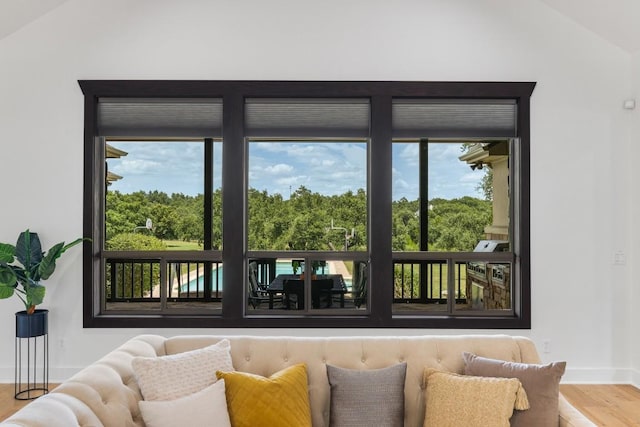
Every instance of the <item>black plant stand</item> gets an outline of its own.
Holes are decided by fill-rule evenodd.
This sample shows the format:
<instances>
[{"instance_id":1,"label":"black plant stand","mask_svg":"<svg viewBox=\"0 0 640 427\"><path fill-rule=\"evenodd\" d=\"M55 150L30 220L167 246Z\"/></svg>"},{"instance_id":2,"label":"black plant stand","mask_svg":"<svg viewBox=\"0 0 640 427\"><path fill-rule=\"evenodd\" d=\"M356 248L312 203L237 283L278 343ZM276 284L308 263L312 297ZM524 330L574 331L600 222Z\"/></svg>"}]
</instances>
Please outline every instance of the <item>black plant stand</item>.
<instances>
[{"instance_id":1,"label":"black plant stand","mask_svg":"<svg viewBox=\"0 0 640 427\"><path fill-rule=\"evenodd\" d=\"M16 312L15 372L15 399L22 400L31 400L48 393L49 381L48 322L48 310L37 310L29 316L26 311Z\"/></svg>"}]
</instances>

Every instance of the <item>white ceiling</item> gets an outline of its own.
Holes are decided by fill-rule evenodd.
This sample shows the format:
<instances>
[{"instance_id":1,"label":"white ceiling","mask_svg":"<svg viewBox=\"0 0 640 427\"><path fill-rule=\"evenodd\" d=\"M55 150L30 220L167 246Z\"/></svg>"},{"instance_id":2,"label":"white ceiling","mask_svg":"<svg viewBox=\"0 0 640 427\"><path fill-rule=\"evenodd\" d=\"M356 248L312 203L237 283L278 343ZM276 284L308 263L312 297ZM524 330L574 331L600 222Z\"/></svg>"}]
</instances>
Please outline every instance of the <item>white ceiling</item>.
<instances>
[{"instance_id":1,"label":"white ceiling","mask_svg":"<svg viewBox=\"0 0 640 427\"><path fill-rule=\"evenodd\" d=\"M550 7L629 53L635 53L640 51L640 0L539 0ZM37 19L68 0L0 0L0 39L5 37Z\"/></svg>"},{"instance_id":2,"label":"white ceiling","mask_svg":"<svg viewBox=\"0 0 640 427\"><path fill-rule=\"evenodd\" d=\"M640 51L640 0L539 0L591 31L628 52L633 53Z\"/></svg>"},{"instance_id":3,"label":"white ceiling","mask_svg":"<svg viewBox=\"0 0 640 427\"><path fill-rule=\"evenodd\" d=\"M1 39L14 32L62 4L68 0L0 0L0 39Z\"/></svg>"}]
</instances>

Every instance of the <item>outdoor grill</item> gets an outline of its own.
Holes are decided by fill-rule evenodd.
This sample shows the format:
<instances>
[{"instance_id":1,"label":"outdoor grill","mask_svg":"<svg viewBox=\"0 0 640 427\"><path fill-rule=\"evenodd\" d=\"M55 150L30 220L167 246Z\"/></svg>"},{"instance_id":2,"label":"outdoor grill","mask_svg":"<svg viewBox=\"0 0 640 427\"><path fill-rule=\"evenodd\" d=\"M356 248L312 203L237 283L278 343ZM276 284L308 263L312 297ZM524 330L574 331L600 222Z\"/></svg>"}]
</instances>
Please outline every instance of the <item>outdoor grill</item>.
<instances>
[{"instance_id":1,"label":"outdoor grill","mask_svg":"<svg viewBox=\"0 0 640 427\"><path fill-rule=\"evenodd\" d=\"M509 242L502 240L480 240L476 246L473 252L502 252L508 250L509 246Z\"/></svg>"},{"instance_id":2,"label":"outdoor grill","mask_svg":"<svg viewBox=\"0 0 640 427\"><path fill-rule=\"evenodd\" d=\"M510 295L510 286L508 286L509 274L509 267L502 264L492 264L480 261L469 261L467 265L467 299L472 309L478 310L496 308L508 308ZM510 242L502 240L480 240L474 249L474 252L500 252L508 250Z\"/></svg>"}]
</instances>

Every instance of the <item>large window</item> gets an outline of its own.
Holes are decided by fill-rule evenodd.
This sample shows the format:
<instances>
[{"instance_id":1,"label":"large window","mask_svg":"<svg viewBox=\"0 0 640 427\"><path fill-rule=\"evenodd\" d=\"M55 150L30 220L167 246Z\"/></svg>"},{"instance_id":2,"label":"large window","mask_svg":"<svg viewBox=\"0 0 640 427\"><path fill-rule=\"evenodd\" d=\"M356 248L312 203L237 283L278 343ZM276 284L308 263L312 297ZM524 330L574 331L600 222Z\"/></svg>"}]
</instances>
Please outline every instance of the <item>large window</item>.
<instances>
[{"instance_id":1,"label":"large window","mask_svg":"<svg viewBox=\"0 0 640 427\"><path fill-rule=\"evenodd\" d=\"M105 285L104 310L111 313L145 310L169 311L181 308L220 311L222 295L221 224L221 142L207 139L155 140L149 138L125 139L104 137L96 143L104 144L107 167L104 216ZM205 174L205 170L213 170L213 174ZM210 236L205 243L205 235Z\"/></svg>"},{"instance_id":2,"label":"large window","mask_svg":"<svg viewBox=\"0 0 640 427\"><path fill-rule=\"evenodd\" d=\"M85 246L84 306L85 327L442 327L465 328L528 328L530 324L529 231L529 99L534 83L131 81L80 81L85 101L85 235L93 240Z\"/></svg>"}]
</instances>

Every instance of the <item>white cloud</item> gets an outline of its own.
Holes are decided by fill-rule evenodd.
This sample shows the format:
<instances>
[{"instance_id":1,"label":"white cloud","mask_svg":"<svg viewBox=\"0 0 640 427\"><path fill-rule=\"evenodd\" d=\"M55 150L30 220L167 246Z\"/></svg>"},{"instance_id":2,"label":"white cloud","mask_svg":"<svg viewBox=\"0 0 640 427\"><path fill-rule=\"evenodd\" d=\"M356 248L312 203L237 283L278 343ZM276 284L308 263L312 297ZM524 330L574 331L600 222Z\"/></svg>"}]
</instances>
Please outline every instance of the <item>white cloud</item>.
<instances>
[{"instance_id":1,"label":"white cloud","mask_svg":"<svg viewBox=\"0 0 640 427\"><path fill-rule=\"evenodd\" d=\"M161 166L161 163L152 160L136 159L128 159L124 158L118 165L117 163L110 169L115 173L121 175L144 175L158 172Z\"/></svg>"},{"instance_id":2,"label":"white cloud","mask_svg":"<svg viewBox=\"0 0 640 427\"><path fill-rule=\"evenodd\" d=\"M295 185L294 191L298 186L303 185L309 181L309 177L304 175L298 176L292 176L279 178L274 181L279 185L284 186ZM269 191L272 192L274 191Z\"/></svg>"},{"instance_id":3,"label":"white cloud","mask_svg":"<svg viewBox=\"0 0 640 427\"><path fill-rule=\"evenodd\" d=\"M302 185L315 192L331 195L367 188L367 145L361 142L250 142L249 147L249 185L255 189L281 194L285 197ZM177 192L194 195L203 192L203 166L204 144L200 142L131 142L113 141L112 146L128 152L128 156L117 159L108 159L109 170L124 177L119 181L114 182L110 189L124 192L161 190L168 193ZM429 188L430 198L439 197L449 199L469 195L478 197L477 187L485 171L471 171L468 165L458 159L461 154L460 143L435 143L429 145ZM418 197L419 143L394 143L392 149L393 162L392 177L394 200L403 197L413 200ZM222 168L222 143L214 143L214 182L217 188L221 184Z\"/></svg>"},{"instance_id":4,"label":"white cloud","mask_svg":"<svg viewBox=\"0 0 640 427\"><path fill-rule=\"evenodd\" d=\"M291 165L280 163L272 166L268 166L263 170L267 173L273 175L279 175L292 172L294 169Z\"/></svg>"},{"instance_id":5,"label":"white cloud","mask_svg":"<svg viewBox=\"0 0 640 427\"><path fill-rule=\"evenodd\" d=\"M459 179L459 182L464 183L470 183L479 184L482 179L483 175L484 177L484 172L476 173L478 172L470 172L468 173L462 174Z\"/></svg>"},{"instance_id":6,"label":"white cloud","mask_svg":"<svg viewBox=\"0 0 640 427\"><path fill-rule=\"evenodd\" d=\"M249 182L250 186L273 193L279 193L287 197L290 191L294 191L302 185L313 191L328 195L341 194L348 190L355 191L366 186L366 144L349 142L261 142L250 143L249 150L250 177Z\"/></svg>"},{"instance_id":7,"label":"white cloud","mask_svg":"<svg viewBox=\"0 0 640 427\"><path fill-rule=\"evenodd\" d=\"M394 187L398 189L407 189L409 188L409 184L405 181L402 179L398 179L394 181Z\"/></svg>"},{"instance_id":8,"label":"white cloud","mask_svg":"<svg viewBox=\"0 0 640 427\"><path fill-rule=\"evenodd\" d=\"M419 143L400 143L401 148L399 154L400 160L403 160L407 165L412 166L418 166L419 162Z\"/></svg>"}]
</instances>

